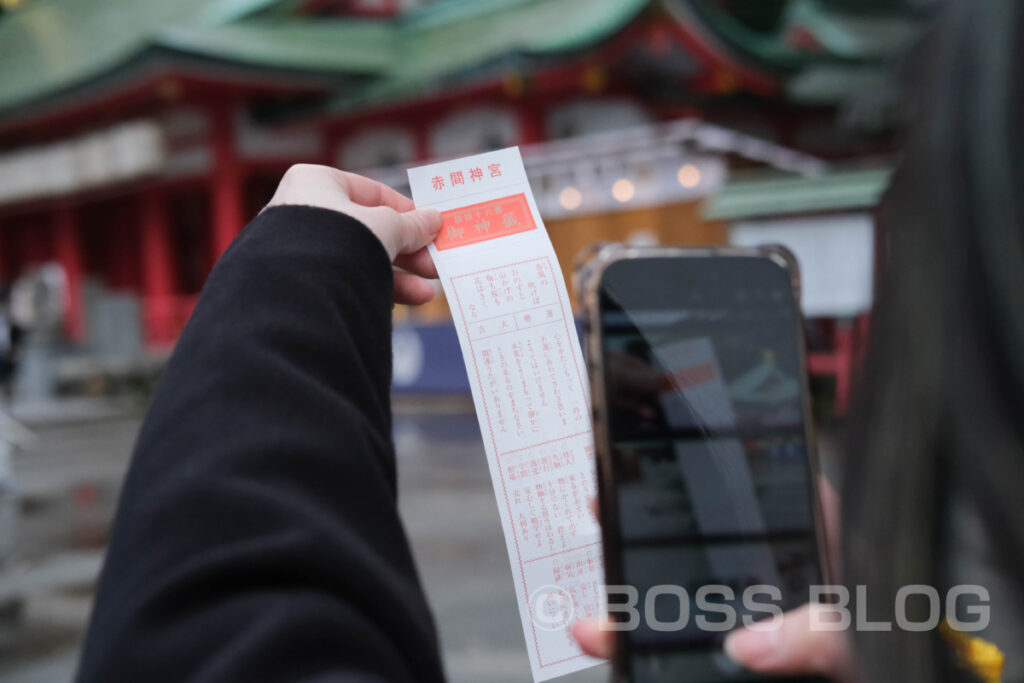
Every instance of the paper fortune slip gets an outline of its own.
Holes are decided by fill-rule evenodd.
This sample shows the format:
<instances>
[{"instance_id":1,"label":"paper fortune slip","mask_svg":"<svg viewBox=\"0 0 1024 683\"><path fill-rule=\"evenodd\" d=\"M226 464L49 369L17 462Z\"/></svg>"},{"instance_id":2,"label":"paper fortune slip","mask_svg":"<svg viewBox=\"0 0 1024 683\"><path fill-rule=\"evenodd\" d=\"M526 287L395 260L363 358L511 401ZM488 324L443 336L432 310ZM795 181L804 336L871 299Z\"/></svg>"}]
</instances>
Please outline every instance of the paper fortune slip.
<instances>
[{"instance_id":1,"label":"paper fortune slip","mask_svg":"<svg viewBox=\"0 0 1024 683\"><path fill-rule=\"evenodd\" d=\"M563 276L530 188L518 148L511 148L408 170L410 186L417 208L437 208L443 215L443 230L429 248L448 299L467 370L510 560L518 606L534 680L539 682L597 664L579 650L569 631L577 618L598 616L603 599L603 567L600 530L588 507L597 491L586 371Z\"/></svg>"}]
</instances>

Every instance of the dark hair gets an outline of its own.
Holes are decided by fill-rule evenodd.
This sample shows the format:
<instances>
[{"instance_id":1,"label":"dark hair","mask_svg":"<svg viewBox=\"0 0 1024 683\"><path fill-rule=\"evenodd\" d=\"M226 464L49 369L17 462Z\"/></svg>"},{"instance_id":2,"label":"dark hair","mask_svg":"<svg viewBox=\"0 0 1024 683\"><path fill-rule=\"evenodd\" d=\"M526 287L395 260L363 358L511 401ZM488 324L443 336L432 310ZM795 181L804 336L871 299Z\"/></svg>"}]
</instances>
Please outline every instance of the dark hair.
<instances>
[{"instance_id":1,"label":"dark hair","mask_svg":"<svg viewBox=\"0 0 1024 683\"><path fill-rule=\"evenodd\" d=\"M1024 192L1024 8L1015 0L952 0L927 41L915 74L905 153L879 217L886 240L872 335L847 444L843 481L844 578L853 595L855 585L867 586L869 618L892 618L894 595L903 584L929 584L942 591L949 578L948 561L958 550L950 542L951 500L964 500L978 515L1002 572L1019 578L1024 570ZM857 633L857 651L865 681L931 681L956 679L946 646L936 632L910 633L895 629L890 633ZM1023 615L1024 604L991 606Z\"/></svg>"}]
</instances>

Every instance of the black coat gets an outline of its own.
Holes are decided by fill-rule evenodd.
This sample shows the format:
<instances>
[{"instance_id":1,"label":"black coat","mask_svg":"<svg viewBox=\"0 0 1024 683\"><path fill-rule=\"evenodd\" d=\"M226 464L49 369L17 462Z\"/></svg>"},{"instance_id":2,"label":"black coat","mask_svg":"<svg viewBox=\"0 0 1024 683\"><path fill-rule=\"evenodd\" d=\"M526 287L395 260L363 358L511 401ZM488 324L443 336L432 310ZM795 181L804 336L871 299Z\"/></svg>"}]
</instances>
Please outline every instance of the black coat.
<instances>
[{"instance_id":1,"label":"black coat","mask_svg":"<svg viewBox=\"0 0 1024 683\"><path fill-rule=\"evenodd\" d=\"M436 634L396 506L396 478L390 408L392 269L382 245L360 222L330 210L292 206L267 209L246 228L217 263L167 367L141 432L120 502L78 676L79 681L111 682L313 680L376 681L438 681L443 679Z\"/></svg>"}]
</instances>

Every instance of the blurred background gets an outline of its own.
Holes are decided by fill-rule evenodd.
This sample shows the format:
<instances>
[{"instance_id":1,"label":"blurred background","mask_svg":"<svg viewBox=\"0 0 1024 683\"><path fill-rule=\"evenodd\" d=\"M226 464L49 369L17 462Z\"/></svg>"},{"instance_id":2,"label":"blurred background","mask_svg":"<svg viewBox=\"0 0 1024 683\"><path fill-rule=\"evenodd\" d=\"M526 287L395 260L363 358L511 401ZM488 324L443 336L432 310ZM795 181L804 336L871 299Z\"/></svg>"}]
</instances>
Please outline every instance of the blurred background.
<instances>
[{"instance_id":1,"label":"blurred background","mask_svg":"<svg viewBox=\"0 0 1024 683\"><path fill-rule=\"evenodd\" d=\"M871 312L873 287L886 225L876 209L895 160L901 123L899 88L907 59L933 11L930 0L66 0L0 0L0 677L12 681L64 681L72 676L118 491L149 394L217 256L268 200L284 169L296 162L327 164L367 174L406 192L405 168L438 159L519 144L545 222L567 278L581 249L603 240L650 244L786 244L800 259L815 410L826 437L844 415ZM442 295L419 310L395 309L395 426L403 509L441 634L452 681L528 681L529 673L505 549L459 347ZM571 679L601 681L608 673L600 668Z\"/></svg>"}]
</instances>

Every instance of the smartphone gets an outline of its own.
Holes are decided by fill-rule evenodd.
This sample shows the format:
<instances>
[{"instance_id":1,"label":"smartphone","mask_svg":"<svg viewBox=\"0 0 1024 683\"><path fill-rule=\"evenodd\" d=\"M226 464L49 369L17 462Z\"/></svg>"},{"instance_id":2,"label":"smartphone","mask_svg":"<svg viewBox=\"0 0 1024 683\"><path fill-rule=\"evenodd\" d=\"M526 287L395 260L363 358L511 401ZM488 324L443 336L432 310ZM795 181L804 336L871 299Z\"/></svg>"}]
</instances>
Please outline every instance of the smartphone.
<instances>
[{"instance_id":1,"label":"smartphone","mask_svg":"<svg viewBox=\"0 0 1024 683\"><path fill-rule=\"evenodd\" d=\"M727 631L808 603L811 585L828 582L817 484L818 468L811 428L797 265L782 247L684 249L609 245L598 250L579 279L585 312L584 325L591 388L608 606L618 637L614 668L616 680L637 683L760 680L796 680L757 676L732 663L721 649Z\"/></svg>"}]
</instances>

